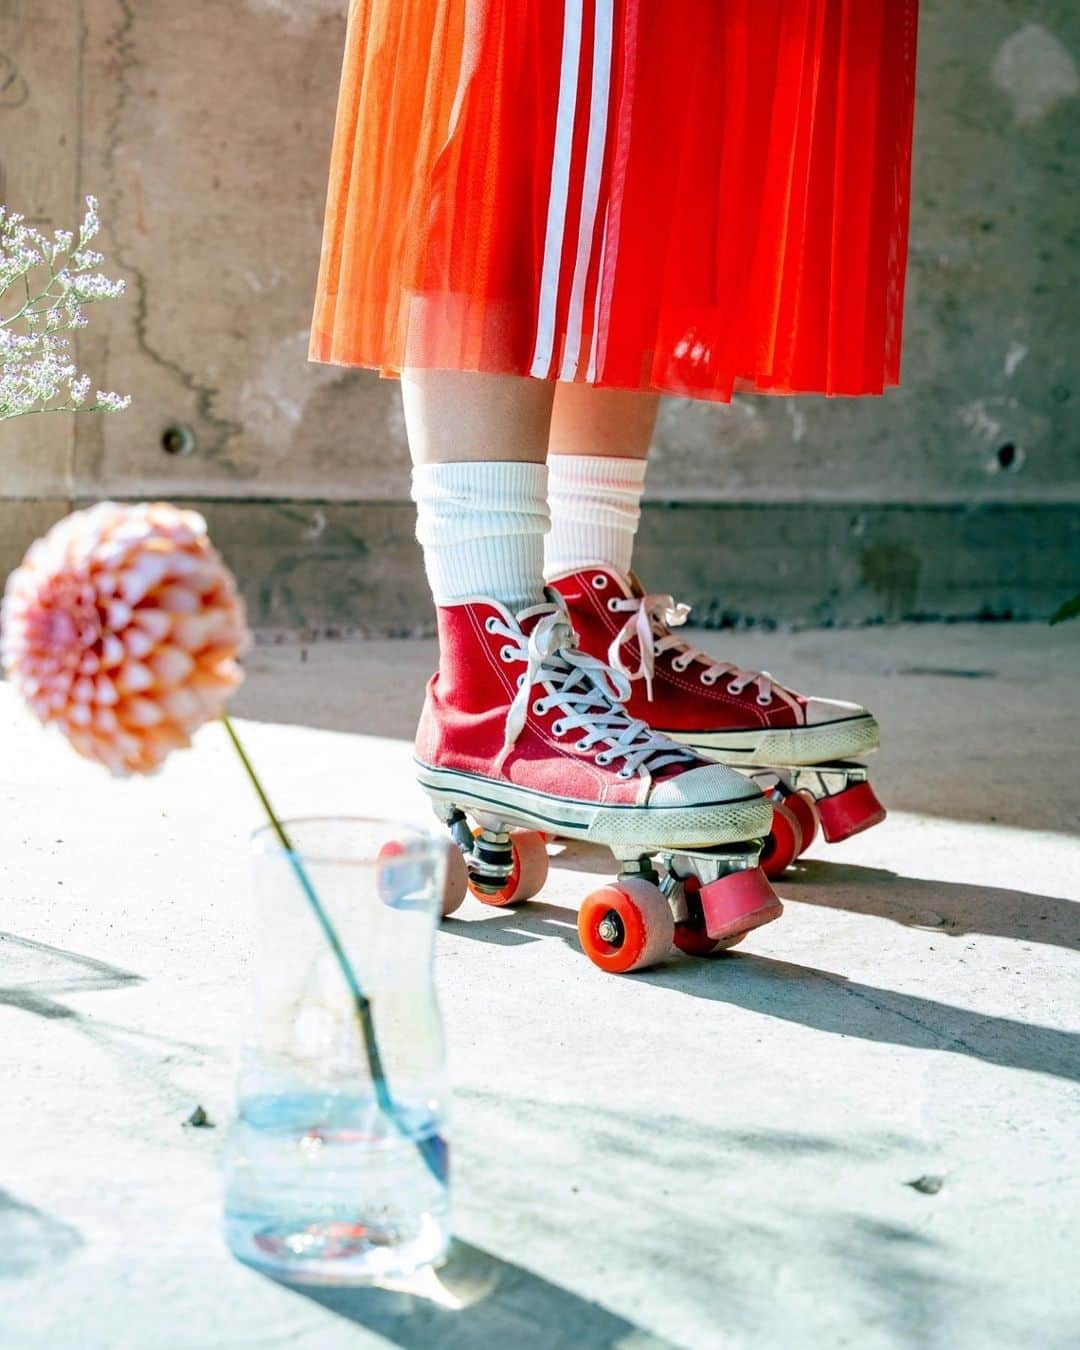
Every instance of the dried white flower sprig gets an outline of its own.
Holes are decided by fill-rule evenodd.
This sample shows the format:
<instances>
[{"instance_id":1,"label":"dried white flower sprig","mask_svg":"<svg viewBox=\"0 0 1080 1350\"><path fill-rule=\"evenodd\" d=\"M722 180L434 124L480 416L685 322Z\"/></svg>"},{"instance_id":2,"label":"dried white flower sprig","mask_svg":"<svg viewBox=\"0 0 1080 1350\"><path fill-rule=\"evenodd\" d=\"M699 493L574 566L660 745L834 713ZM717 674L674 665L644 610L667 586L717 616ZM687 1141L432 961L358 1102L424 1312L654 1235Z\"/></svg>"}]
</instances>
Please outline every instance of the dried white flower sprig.
<instances>
[{"instance_id":1,"label":"dried white flower sprig","mask_svg":"<svg viewBox=\"0 0 1080 1350\"><path fill-rule=\"evenodd\" d=\"M0 204L0 420L41 412L109 412L127 409L131 397L98 390L90 403L91 377L80 373L72 359L70 339L60 335L86 326L85 306L122 296L125 282L111 279L96 269L104 262L103 255L88 247L101 229L96 198L86 197L86 214L77 238L71 231L55 230L52 238L25 223L25 218Z\"/></svg>"}]
</instances>

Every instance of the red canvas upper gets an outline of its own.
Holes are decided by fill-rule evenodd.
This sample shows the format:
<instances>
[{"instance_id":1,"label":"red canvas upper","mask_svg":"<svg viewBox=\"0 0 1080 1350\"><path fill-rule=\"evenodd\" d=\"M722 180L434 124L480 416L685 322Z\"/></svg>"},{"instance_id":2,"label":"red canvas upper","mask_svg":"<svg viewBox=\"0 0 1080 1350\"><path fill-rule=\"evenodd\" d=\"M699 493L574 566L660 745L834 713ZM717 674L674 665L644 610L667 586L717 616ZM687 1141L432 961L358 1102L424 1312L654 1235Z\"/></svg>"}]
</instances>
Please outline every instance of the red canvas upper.
<instances>
[{"instance_id":1,"label":"red canvas upper","mask_svg":"<svg viewBox=\"0 0 1080 1350\"><path fill-rule=\"evenodd\" d=\"M686 660L686 651L694 646L681 643L660 652L654 647L672 632L663 616L664 604L614 608L613 603L647 598L635 579L598 564L556 579L549 584L562 593L584 650L626 671L632 678L632 691L627 706L632 716L646 720L657 729L676 734L801 726L805 721L806 700L767 677L728 666L717 672L711 658ZM652 634L648 652L642 652L641 631ZM686 607L673 607L672 616L684 617ZM649 597L654 601L670 601L670 597ZM651 660L651 679L645 676Z\"/></svg>"},{"instance_id":2,"label":"red canvas upper","mask_svg":"<svg viewBox=\"0 0 1080 1350\"><path fill-rule=\"evenodd\" d=\"M428 766L474 774L562 797L615 805L640 803L653 783L708 762L695 756L660 768L645 776L619 777L623 761L615 758L608 767L595 761L606 748L602 743L584 751L575 747L583 732L574 727L559 735L554 728L564 717L557 707L538 714L535 704L545 696L541 683L531 690L526 718L519 736L499 763L507 730L508 713L526 669L524 660L504 661L503 650L513 648L505 636L489 629L495 624L517 627L517 621L495 601L480 600L437 608L440 666L430 681L416 739L416 758ZM525 620L522 631L529 631L540 619Z\"/></svg>"}]
</instances>

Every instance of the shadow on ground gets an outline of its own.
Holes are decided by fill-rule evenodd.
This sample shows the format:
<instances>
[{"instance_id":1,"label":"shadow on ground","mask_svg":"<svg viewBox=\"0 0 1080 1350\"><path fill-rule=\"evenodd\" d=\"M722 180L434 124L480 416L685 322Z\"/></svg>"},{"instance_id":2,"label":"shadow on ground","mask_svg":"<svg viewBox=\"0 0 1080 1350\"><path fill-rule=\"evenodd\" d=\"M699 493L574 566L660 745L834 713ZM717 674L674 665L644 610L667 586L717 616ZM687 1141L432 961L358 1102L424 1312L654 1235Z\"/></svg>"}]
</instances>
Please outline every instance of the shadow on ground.
<instances>
[{"instance_id":1,"label":"shadow on ground","mask_svg":"<svg viewBox=\"0 0 1080 1350\"><path fill-rule=\"evenodd\" d=\"M457 1239L448 1262L431 1280L431 1286L418 1285L417 1291L370 1288L349 1289L286 1285L292 1292L315 1301L328 1310L376 1332L404 1350L473 1350L477 1347L513 1347L517 1350L578 1350L586 1345L601 1350L678 1350L672 1342L654 1336L624 1318L528 1270Z\"/></svg>"},{"instance_id":2,"label":"shadow on ground","mask_svg":"<svg viewBox=\"0 0 1080 1350\"><path fill-rule=\"evenodd\" d=\"M778 885L792 899L824 907L883 918L904 926L930 928L952 938L974 933L1054 946L1074 951L1080 950L1080 903L1064 898L976 885L967 885L906 877L886 869L806 860L794 867Z\"/></svg>"},{"instance_id":3,"label":"shadow on ground","mask_svg":"<svg viewBox=\"0 0 1080 1350\"><path fill-rule=\"evenodd\" d=\"M79 1015L74 1009L58 1000L57 995L111 990L142 982L142 977L101 960L10 933L0 932L0 949L6 982L14 975L24 977L17 982L0 984L0 1004L12 1006L45 1018L78 1020Z\"/></svg>"},{"instance_id":4,"label":"shadow on ground","mask_svg":"<svg viewBox=\"0 0 1080 1350\"><path fill-rule=\"evenodd\" d=\"M202 1065L206 1060L225 1058L225 1050L150 1031L137 1025L116 1022L96 1014L90 1017L59 997L111 991L143 984L144 977L103 960L10 933L0 932L0 953L5 981L0 987L0 1007L8 1006L26 1014L56 1022L110 1055L127 1072L152 1087L172 1111L186 1105L188 1093L176 1085L175 1076L188 1064Z\"/></svg>"},{"instance_id":5,"label":"shadow on ground","mask_svg":"<svg viewBox=\"0 0 1080 1350\"><path fill-rule=\"evenodd\" d=\"M77 1229L29 1204L19 1200L7 1191L0 1189L0 1277L8 1278L26 1274L41 1267L53 1267L70 1256L85 1243Z\"/></svg>"},{"instance_id":6,"label":"shadow on ground","mask_svg":"<svg viewBox=\"0 0 1080 1350\"><path fill-rule=\"evenodd\" d=\"M1080 904L1067 898L992 887L909 877L881 868L806 859L796 864L775 884L782 897L846 912L883 918L902 926L928 929L952 938L975 934L1011 939L1024 943L1052 945L1071 951L1080 951ZM552 856L552 866L609 878L613 870L609 852L590 845L566 842Z\"/></svg>"},{"instance_id":7,"label":"shadow on ground","mask_svg":"<svg viewBox=\"0 0 1080 1350\"><path fill-rule=\"evenodd\" d=\"M691 1215L665 1186L671 1168L701 1167L701 1131L698 1122L537 1098L516 1100L512 1145L525 1157L544 1158L546 1141L569 1129L587 1153L611 1159L612 1169L589 1202L594 1225L618 1224L629 1193L648 1194L651 1226L659 1233L677 1232L695 1257L666 1274L684 1303L701 1308L720 1297L725 1327L757 1339L775 1317L776 1343L784 1343L788 1330L782 1305L762 1307L761 1287L731 1278L752 1251L767 1270L787 1244L795 1243L831 1290L839 1287L873 1324L893 1328L908 1345L933 1345L952 1301L962 1290L962 1276L945 1268L938 1239L913 1225L869 1218L846 1207L841 1194L832 1208L786 1203L780 1216L765 1203L750 1212L738 1205L719 1218L710 1208ZM477 1350L506 1346L521 1350L671 1350L689 1343L668 1340L536 1273L459 1240L446 1267L407 1290L286 1287L337 1315L368 1328L404 1350ZM747 1151L765 1157L798 1154L810 1165L824 1154L859 1155L859 1143L765 1131L760 1137L719 1130L710 1140L714 1166L741 1168ZM529 1227L542 1248L566 1239L566 1218L555 1194L540 1180L531 1197ZM460 1094L470 1111L499 1113L506 1105L498 1093L467 1091ZM488 1203L521 1204L526 1181L518 1177L512 1194L494 1192ZM865 1150L872 1154L904 1147L902 1138L878 1137ZM667 1144L662 1159L652 1143L660 1130ZM656 1244L658 1270L663 1268L663 1242Z\"/></svg>"},{"instance_id":8,"label":"shadow on ground","mask_svg":"<svg viewBox=\"0 0 1080 1350\"><path fill-rule=\"evenodd\" d=\"M1080 1036L1052 1028L979 1013L939 1001L854 981L839 972L733 951L709 959L675 958L660 966L625 977L668 987L695 998L709 999L832 1034L888 1044L960 1054L993 1064L1039 1072L1080 1082ZM575 910L536 901L515 910L496 910L481 920L444 920L443 931L450 937L509 945L558 937L578 952Z\"/></svg>"}]
</instances>

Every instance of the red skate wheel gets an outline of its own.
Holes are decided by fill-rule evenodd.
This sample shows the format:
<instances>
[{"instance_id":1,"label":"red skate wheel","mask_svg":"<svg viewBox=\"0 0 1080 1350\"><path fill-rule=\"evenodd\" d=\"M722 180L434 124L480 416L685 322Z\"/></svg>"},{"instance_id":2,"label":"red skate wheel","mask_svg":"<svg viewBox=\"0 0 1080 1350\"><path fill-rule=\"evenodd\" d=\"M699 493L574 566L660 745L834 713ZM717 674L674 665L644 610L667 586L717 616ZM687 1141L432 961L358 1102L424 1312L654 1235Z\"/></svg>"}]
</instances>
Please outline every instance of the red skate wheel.
<instances>
[{"instance_id":1,"label":"red skate wheel","mask_svg":"<svg viewBox=\"0 0 1080 1350\"><path fill-rule=\"evenodd\" d=\"M874 826L886 818L886 810L877 798L869 782L863 781L833 796L823 798L818 801L817 808L825 840L830 843L839 842Z\"/></svg>"},{"instance_id":2,"label":"red skate wheel","mask_svg":"<svg viewBox=\"0 0 1080 1350\"><path fill-rule=\"evenodd\" d=\"M675 946L686 955L701 957L709 956L720 947L720 940L709 937L702 923L691 921L677 921L674 925L673 941Z\"/></svg>"},{"instance_id":3,"label":"red skate wheel","mask_svg":"<svg viewBox=\"0 0 1080 1350\"><path fill-rule=\"evenodd\" d=\"M796 856L801 857L809 848L817 834L818 828L817 814L813 798L801 789L784 798L784 804L795 817L799 824L802 838L801 845Z\"/></svg>"},{"instance_id":4,"label":"red skate wheel","mask_svg":"<svg viewBox=\"0 0 1080 1350\"><path fill-rule=\"evenodd\" d=\"M700 888L700 879L692 874L682 880L687 899L689 915L687 919L675 922L673 940L676 947L686 955L701 957L708 956L721 946L720 941L709 937L705 930L703 916L698 896Z\"/></svg>"},{"instance_id":5,"label":"red skate wheel","mask_svg":"<svg viewBox=\"0 0 1080 1350\"><path fill-rule=\"evenodd\" d=\"M802 832L797 818L785 803L774 802L771 832L765 841L760 863L761 869L768 878L774 879L780 876L799 854L802 844Z\"/></svg>"},{"instance_id":6,"label":"red skate wheel","mask_svg":"<svg viewBox=\"0 0 1080 1350\"><path fill-rule=\"evenodd\" d=\"M513 867L504 887L495 893L484 892L469 882L469 888L473 895L483 903L499 907L530 899L539 893L547 879L549 863L544 836L538 832L524 829L510 831L510 838L513 856Z\"/></svg>"},{"instance_id":7,"label":"red skate wheel","mask_svg":"<svg viewBox=\"0 0 1080 1350\"><path fill-rule=\"evenodd\" d=\"M468 892L468 874L463 855L457 845L452 842L447 845L447 866L442 905L442 917L449 917L459 908Z\"/></svg>"},{"instance_id":8,"label":"red skate wheel","mask_svg":"<svg viewBox=\"0 0 1080 1350\"><path fill-rule=\"evenodd\" d=\"M628 878L600 888L586 897L577 916L579 937L585 954L600 968L612 973L622 973L646 968L663 960L671 951L675 925L667 900L653 883L637 878Z\"/></svg>"},{"instance_id":9,"label":"red skate wheel","mask_svg":"<svg viewBox=\"0 0 1080 1350\"><path fill-rule=\"evenodd\" d=\"M781 916L783 907L761 869L753 868L732 872L702 887L700 892L705 928L710 937L721 939L744 934Z\"/></svg>"}]
</instances>

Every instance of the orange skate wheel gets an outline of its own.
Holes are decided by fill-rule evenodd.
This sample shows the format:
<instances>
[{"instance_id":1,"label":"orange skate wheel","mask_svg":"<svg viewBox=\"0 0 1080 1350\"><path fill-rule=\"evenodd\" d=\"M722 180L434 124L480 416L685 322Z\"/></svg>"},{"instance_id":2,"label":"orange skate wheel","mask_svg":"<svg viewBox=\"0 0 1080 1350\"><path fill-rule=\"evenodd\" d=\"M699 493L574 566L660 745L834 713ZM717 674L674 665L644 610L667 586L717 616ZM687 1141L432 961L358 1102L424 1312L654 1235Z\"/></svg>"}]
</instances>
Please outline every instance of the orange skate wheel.
<instances>
[{"instance_id":1,"label":"orange skate wheel","mask_svg":"<svg viewBox=\"0 0 1080 1350\"><path fill-rule=\"evenodd\" d=\"M772 829L765 841L760 863L761 870L771 879L779 877L800 853L802 845L802 832L797 817L785 803L773 802Z\"/></svg>"},{"instance_id":2,"label":"orange skate wheel","mask_svg":"<svg viewBox=\"0 0 1080 1350\"><path fill-rule=\"evenodd\" d=\"M600 888L587 896L578 914L578 933L584 953L600 968L612 973L622 973L646 968L664 959L671 950L674 934L674 923L668 901L653 883L637 878L628 878Z\"/></svg>"},{"instance_id":3,"label":"orange skate wheel","mask_svg":"<svg viewBox=\"0 0 1080 1350\"><path fill-rule=\"evenodd\" d=\"M808 849L816 836L818 829L817 811L812 796L802 789L791 794L784 799L784 805L792 812L799 824L802 838L801 845L796 856L801 857Z\"/></svg>"},{"instance_id":4,"label":"orange skate wheel","mask_svg":"<svg viewBox=\"0 0 1080 1350\"><path fill-rule=\"evenodd\" d=\"M468 874L463 855L457 845L452 842L447 845L447 867L442 900L442 917L449 917L459 908L468 892Z\"/></svg>"},{"instance_id":5,"label":"orange skate wheel","mask_svg":"<svg viewBox=\"0 0 1080 1350\"><path fill-rule=\"evenodd\" d=\"M505 886L495 893L484 892L473 885L470 880L469 888L473 895L484 904L500 907L533 898L543 887L548 876L549 860L544 837L541 833L525 829L517 829L510 832L511 845L513 853L513 867Z\"/></svg>"}]
</instances>

